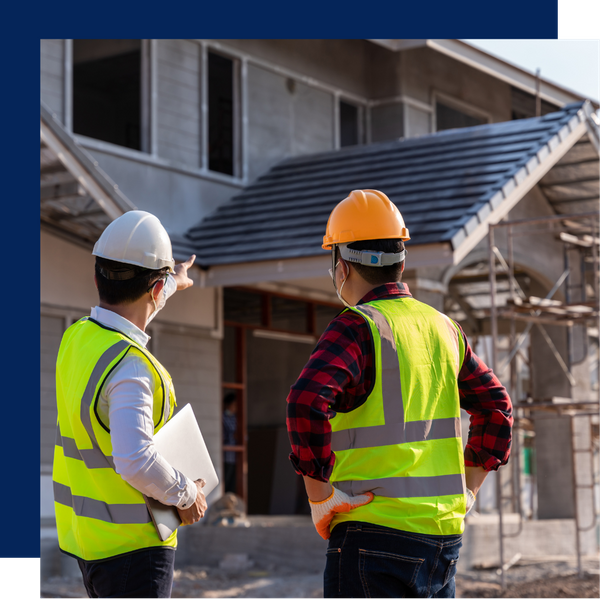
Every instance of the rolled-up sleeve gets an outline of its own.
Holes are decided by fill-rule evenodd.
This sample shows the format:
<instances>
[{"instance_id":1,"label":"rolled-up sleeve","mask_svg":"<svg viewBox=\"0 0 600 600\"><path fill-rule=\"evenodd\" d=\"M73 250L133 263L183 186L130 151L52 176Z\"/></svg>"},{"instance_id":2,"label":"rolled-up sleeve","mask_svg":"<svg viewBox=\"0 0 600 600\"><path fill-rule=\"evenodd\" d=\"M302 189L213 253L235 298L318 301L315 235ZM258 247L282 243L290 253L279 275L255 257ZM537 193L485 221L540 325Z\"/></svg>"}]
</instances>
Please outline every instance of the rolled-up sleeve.
<instances>
[{"instance_id":1,"label":"rolled-up sleeve","mask_svg":"<svg viewBox=\"0 0 600 600\"><path fill-rule=\"evenodd\" d=\"M458 383L461 407L470 415L470 424L468 438L465 450L465 466L480 466L489 471L495 470L508 462L511 446L513 420L512 403L507 391L490 368L473 352L463 332L465 343L465 357L458 378Z\"/></svg>"}]
</instances>

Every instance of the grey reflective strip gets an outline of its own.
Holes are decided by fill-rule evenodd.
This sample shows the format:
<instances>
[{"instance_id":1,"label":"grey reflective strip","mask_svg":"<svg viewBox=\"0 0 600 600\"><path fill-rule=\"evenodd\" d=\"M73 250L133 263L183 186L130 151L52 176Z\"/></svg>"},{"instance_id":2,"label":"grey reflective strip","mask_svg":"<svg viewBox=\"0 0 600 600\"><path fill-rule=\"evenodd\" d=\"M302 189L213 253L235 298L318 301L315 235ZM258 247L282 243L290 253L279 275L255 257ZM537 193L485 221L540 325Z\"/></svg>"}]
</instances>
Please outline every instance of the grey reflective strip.
<instances>
[{"instance_id":1,"label":"grey reflective strip","mask_svg":"<svg viewBox=\"0 0 600 600\"><path fill-rule=\"evenodd\" d=\"M67 486L53 481L54 497L55 502L72 508L77 516L92 518L103 521L116 524L142 524L149 523L151 520L148 510L145 504L111 504L81 496L72 495L71 489Z\"/></svg>"},{"instance_id":2,"label":"grey reflective strip","mask_svg":"<svg viewBox=\"0 0 600 600\"><path fill-rule=\"evenodd\" d=\"M64 456L73 459L84 461L86 467L91 469L100 468L114 468L113 456L107 456L92 449L87 449L79 450L74 439L61 435L60 426L57 426L56 445L62 447Z\"/></svg>"},{"instance_id":3,"label":"grey reflective strip","mask_svg":"<svg viewBox=\"0 0 600 600\"><path fill-rule=\"evenodd\" d=\"M426 477L399 477L376 479L362 481L358 480L350 481L337 481L333 483L335 487L350 495L356 495L371 491L377 496L394 498L430 497L465 494L465 484L464 475L460 474Z\"/></svg>"},{"instance_id":4,"label":"grey reflective strip","mask_svg":"<svg viewBox=\"0 0 600 600\"><path fill-rule=\"evenodd\" d=\"M394 335L386 318L376 309L372 306L366 305L359 305L356 309L371 318L377 327L381 340L381 379L384 415L386 424L399 423L404 423L404 411L402 397L399 361Z\"/></svg>"},{"instance_id":5,"label":"grey reflective strip","mask_svg":"<svg viewBox=\"0 0 600 600\"><path fill-rule=\"evenodd\" d=\"M460 352L459 333L450 318L445 315L441 313L440 314L446 325L448 331L451 344L455 353L455 368L456 376L458 377L461 367Z\"/></svg>"},{"instance_id":6,"label":"grey reflective strip","mask_svg":"<svg viewBox=\"0 0 600 600\"><path fill-rule=\"evenodd\" d=\"M461 423L460 418L446 418L421 421L407 422L405 426L405 438L406 442L416 442L428 440L434 440L450 438L461 437Z\"/></svg>"},{"instance_id":7,"label":"grey reflective strip","mask_svg":"<svg viewBox=\"0 0 600 600\"><path fill-rule=\"evenodd\" d=\"M105 456L100 448L93 429L91 421L90 410L94 397L98 383L111 362L121 354L130 344L126 340L121 340L106 350L97 362L89 379L81 401L80 416L83 425L90 438L92 449L86 451L86 455L84 459L87 465L87 460L97 468L107 467L114 468L114 464L110 457Z\"/></svg>"},{"instance_id":8,"label":"grey reflective strip","mask_svg":"<svg viewBox=\"0 0 600 600\"><path fill-rule=\"evenodd\" d=\"M410 443L449 438L461 437L461 425L460 418L441 419L407 422L402 431L398 424L391 426L385 425L344 430L332 432L331 447L334 452L352 449L378 447L403 443Z\"/></svg>"}]
</instances>

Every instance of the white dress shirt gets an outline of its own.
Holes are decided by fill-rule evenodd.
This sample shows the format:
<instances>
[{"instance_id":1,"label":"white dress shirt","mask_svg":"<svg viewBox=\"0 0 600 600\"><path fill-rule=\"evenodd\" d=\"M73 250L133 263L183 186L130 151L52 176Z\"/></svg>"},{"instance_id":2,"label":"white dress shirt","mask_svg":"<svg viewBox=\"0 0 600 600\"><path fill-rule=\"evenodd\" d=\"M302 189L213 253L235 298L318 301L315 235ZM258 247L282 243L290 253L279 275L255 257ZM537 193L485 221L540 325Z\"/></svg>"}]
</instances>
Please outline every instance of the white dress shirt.
<instances>
[{"instance_id":1,"label":"white dress shirt","mask_svg":"<svg viewBox=\"0 0 600 600\"><path fill-rule=\"evenodd\" d=\"M171 466L155 449L153 438L153 394L158 376L154 369L149 368L146 361L135 353L128 353L105 380L98 402L98 414L103 423L109 424L115 469L123 479L139 491L158 500L164 504L187 508L194 503L197 493L196 484ZM150 337L127 319L109 310L96 306L91 311L91 318L128 336L145 348ZM163 297L152 317L164 306L168 297L176 291L176 282L170 275L165 284Z\"/></svg>"}]
</instances>

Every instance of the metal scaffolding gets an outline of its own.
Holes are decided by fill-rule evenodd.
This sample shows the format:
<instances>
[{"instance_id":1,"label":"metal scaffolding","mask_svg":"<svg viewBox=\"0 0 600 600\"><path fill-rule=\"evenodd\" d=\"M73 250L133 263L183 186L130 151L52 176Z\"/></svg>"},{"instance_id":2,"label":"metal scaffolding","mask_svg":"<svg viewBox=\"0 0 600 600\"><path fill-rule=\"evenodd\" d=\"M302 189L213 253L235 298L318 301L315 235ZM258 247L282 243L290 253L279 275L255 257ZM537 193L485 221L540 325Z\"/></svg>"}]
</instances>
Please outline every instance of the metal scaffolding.
<instances>
[{"instance_id":1,"label":"metal scaffolding","mask_svg":"<svg viewBox=\"0 0 600 600\"><path fill-rule=\"evenodd\" d=\"M488 242L491 328L491 365L496 373L510 367L509 393L513 399L515 421L511 462L510 497L504 497L501 477L497 479L496 496L499 518L499 539L501 587L506 587L506 571L518 560L518 556L505 561L505 539L520 536L523 529L524 511L521 500L521 436L536 411L550 411L570 418L573 465L573 495L575 515L575 541L579 575L583 576L581 560L581 533L596 527L598 520L595 493L597 480L594 464L594 452L597 448L597 433L591 430L588 444L583 448L579 447L575 429L576 418L588 417L590 429L594 427L593 418L598 416L599 392L595 390L595 397L583 400L570 398L517 398L517 378L516 359L518 355L527 362L523 349L530 331L535 327L547 343L556 362L569 382L572 392L578 383L572 372L573 365L588 357L589 332L598 335L599 299L599 251L600 247L598 213L586 213L577 215L563 215L503 222L490 226ZM532 235L551 234L562 244L564 253L564 271L543 299L527 295L515 278L514 239L517 235ZM545 326L567 326L567 356L563 357L546 331ZM498 360L499 332L498 324L500 319L508 321L510 329L508 353L501 366ZM503 523L503 504L508 501L519 516L519 524L516 531L507 533ZM582 483L576 457L583 452L591 453L591 483ZM584 490L589 490L593 506L591 523L583 523L579 499ZM496 278L498 274L509 277L509 293L504 305L500 306ZM574 327L583 327L581 356L575 356ZM506 235L506 259L497 246L495 240L500 229ZM517 336L517 321L526 323L522 332ZM560 289L564 300L553 299Z\"/></svg>"}]
</instances>

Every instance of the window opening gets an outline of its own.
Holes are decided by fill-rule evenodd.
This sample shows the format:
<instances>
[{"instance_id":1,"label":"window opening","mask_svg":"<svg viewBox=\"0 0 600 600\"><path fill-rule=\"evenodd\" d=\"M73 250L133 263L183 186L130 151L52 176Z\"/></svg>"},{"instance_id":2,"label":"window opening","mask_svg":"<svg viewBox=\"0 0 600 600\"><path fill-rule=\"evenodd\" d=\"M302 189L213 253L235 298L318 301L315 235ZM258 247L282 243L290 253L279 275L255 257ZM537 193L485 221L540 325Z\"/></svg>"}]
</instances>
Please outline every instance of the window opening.
<instances>
[{"instance_id":1,"label":"window opening","mask_svg":"<svg viewBox=\"0 0 600 600\"><path fill-rule=\"evenodd\" d=\"M436 102L436 123L437 131L459 128L469 127L483 124L487 122L487 120L483 118L473 116L439 102Z\"/></svg>"},{"instance_id":2,"label":"window opening","mask_svg":"<svg viewBox=\"0 0 600 600\"><path fill-rule=\"evenodd\" d=\"M359 121L359 108L356 106L340 100L339 104L340 138L340 146L343 147L360 144Z\"/></svg>"},{"instance_id":3,"label":"window opening","mask_svg":"<svg viewBox=\"0 0 600 600\"><path fill-rule=\"evenodd\" d=\"M234 176L234 65L232 60L216 54L209 52L208 57L208 162L209 170Z\"/></svg>"},{"instance_id":4,"label":"window opening","mask_svg":"<svg viewBox=\"0 0 600 600\"><path fill-rule=\"evenodd\" d=\"M513 120L525 118L536 117L536 96L520 89L519 88L511 87L511 115ZM559 107L542 99L540 105L541 116L559 110Z\"/></svg>"},{"instance_id":5,"label":"window opening","mask_svg":"<svg viewBox=\"0 0 600 600\"><path fill-rule=\"evenodd\" d=\"M73 41L73 131L78 134L137 150L146 150L142 146L143 125L142 120L143 89L142 80L142 40L104 40L85 39Z\"/></svg>"}]
</instances>

